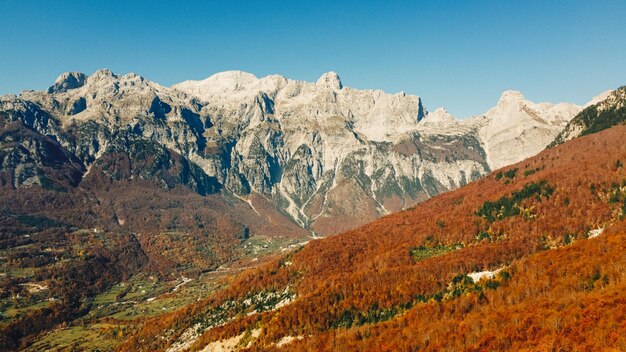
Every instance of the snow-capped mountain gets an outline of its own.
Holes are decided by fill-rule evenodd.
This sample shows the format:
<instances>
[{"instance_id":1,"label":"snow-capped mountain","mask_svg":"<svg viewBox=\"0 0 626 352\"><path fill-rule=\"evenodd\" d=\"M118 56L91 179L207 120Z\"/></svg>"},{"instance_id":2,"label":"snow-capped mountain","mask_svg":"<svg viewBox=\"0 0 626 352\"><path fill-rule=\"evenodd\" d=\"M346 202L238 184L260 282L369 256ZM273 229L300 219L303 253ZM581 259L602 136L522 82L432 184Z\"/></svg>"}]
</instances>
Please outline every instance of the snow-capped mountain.
<instances>
[{"instance_id":1,"label":"snow-capped mountain","mask_svg":"<svg viewBox=\"0 0 626 352\"><path fill-rule=\"evenodd\" d=\"M456 188L482 176L489 171L530 157L546 147L582 107L571 104L532 103L517 92L505 91L495 107L483 115L466 120L457 120L443 109L427 112L420 97L403 93L389 94L379 90L359 90L344 86L336 72L324 73L317 82L298 81L275 75L259 78L241 71L222 72L200 81L185 81L170 88L159 85L135 74L117 75L107 70L100 70L89 76L79 73L63 73L47 91L27 91L19 95L0 97L0 113L57 142L81 163L85 174L107 151L127 148L141 140L172 151L190 163L185 168L192 171L176 176L177 182L205 192L226 192L247 203L254 210L269 204L301 226L317 233L327 234L351 228L385 214L409 207L436 194ZM15 188L36 183L36 177L27 183L12 179ZM158 178L161 174L153 170L136 176ZM170 160L160 166L178 170ZM209 177L197 174L196 167ZM142 155L134 151L128 155Z\"/></svg>"}]
</instances>

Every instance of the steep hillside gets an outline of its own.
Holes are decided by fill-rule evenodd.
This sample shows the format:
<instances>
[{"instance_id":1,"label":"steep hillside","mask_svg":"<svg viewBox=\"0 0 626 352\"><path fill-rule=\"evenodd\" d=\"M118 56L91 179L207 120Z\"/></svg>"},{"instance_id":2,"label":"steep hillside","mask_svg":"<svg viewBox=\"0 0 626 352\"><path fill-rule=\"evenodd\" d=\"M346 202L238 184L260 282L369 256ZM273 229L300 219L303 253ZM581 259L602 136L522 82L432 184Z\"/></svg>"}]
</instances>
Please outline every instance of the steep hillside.
<instances>
[{"instance_id":1,"label":"steep hillside","mask_svg":"<svg viewBox=\"0 0 626 352\"><path fill-rule=\"evenodd\" d=\"M585 136L545 151L534 157L491 174L458 190L435 197L409 210L385 217L366 226L332 237L315 241L260 268L240 275L225 289L182 310L145 322L141 331L127 339L119 350L197 350L224 347L253 350L427 350L626 350L626 298L623 293L626 286L626 169L622 166L626 156L626 126L617 126L599 133Z\"/></svg>"},{"instance_id":2,"label":"steep hillside","mask_svg":"<svg viewBox=\"0 0 626 352\"><path fill-rule=\"evenodd\" d=\"M600 98L599 101L588 106L572 119L551 145L559 144L577 137L598 132L626 121L626 86L619 88Z\"/></svg>"}]
</instances>

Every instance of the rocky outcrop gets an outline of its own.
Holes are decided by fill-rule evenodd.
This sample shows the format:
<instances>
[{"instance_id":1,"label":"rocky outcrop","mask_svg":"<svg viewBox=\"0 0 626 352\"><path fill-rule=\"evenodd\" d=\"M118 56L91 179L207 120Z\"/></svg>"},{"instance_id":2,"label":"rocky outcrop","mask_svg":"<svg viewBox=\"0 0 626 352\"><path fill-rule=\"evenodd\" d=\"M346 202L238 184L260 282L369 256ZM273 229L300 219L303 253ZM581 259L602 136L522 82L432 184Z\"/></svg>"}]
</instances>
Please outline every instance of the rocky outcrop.
<instances>
[{"instance_id":1,"label":"rocky outcrop","mask_svg":"<svg viewBox=\"0 0 626 352\"><path fill-rule=\"evenodd\" d=\"M81 88L85 83L87 77L85 74L77 72L67 72L59 76L53 85L48 89L48 93L60 93L65 92L71 89Z\"/></svg>"},{"instance_id":2,"label":"rocky outcrop","mask_svg":"<svg viewBox=\"0 0 626 352\"><path fill-rule=\"evenodd\" d=\"M577 115L571 120L561 133L559 133L552 144L553 146L575 138L584 135L598 132L611 127L615 125L626 121L626 85L613 91L607 91L596 97Z\"/></svg>"}]
</instances>

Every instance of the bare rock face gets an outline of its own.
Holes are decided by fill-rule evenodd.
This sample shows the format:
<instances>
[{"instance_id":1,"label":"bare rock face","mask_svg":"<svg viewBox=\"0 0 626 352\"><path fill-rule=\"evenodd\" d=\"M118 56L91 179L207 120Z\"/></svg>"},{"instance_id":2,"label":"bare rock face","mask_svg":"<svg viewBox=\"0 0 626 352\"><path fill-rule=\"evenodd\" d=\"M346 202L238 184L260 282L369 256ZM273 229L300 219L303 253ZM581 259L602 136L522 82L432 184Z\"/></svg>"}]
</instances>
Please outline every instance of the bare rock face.
<instances>
[{"instance_id":1,"label":"bare rock face","mask_svg":"<svg viewBox=\"0 0 626 352\"><path fill-rule=\"evenodd\" d=\"M77 72L66 72L59 76L56 80L54 84L48 89L48 93L60 93L65 92L69 90L78 88L82 87L85 83L87 77L85 74Z\"/></svg>"},{"instance_id":2,"label":"bare rock face","mask_svg":"<svg viewBox=\"0 0 626 352\"><path fill-rule=\"evenodd\" d=\"M461 137L458 130L448 131L445 125L437 130L424 132L420 122L426 114L420 98L402 93L388 94L378 90L355 90L344 86L335 72L326 73L315 83L291 80L278 76L260 78L236 71L215 74L202 81L188 81L175 85L175 89L195 96L206 103L202 111L211 116L212 126L208 144L224 146L224 139L236 141L230 153L230 169L221 177L227 188L248 197L248 192L257 193L270 200L300 225L325 234L342 229L347 229L393 211L401 210L442 191L455 188L489 171L476 136L467 136L468 143L479 152L465 153L471 157L460 160L448 152L446 146L442 146L443 153L434 158L413 146L410 152L396 150L396 146L424 139L431 135L442 135L441 140ZM222 166L199 161L205 170L226 170ZM461 133L469 133L471 129L465 129Z\"/></svg>"},{"instance_id":3,"label":"bare rock face","mask_svg":"<svg viewBox=\"0 0 626 352\"><path fill-rule=\"evenodd\" d=\"M484 115L466 120L457 120L442 109L428 114L419 97L403 93L389 94L379 90L358 90L345 86L335 72L324 73L316 83L292 80L276 75L260 78L241 71L222 72L200 81L185 81L170 88L161 86L135 74L117 75L108 70L100 70L89 76L78 73L65 73L45 92L27 91L18 96L0 98L0 113L37 133L53 139L77 161L86 174L94 164L99 173L117 177L154 179L169 188L177 184L186 186L201 194L219 192L231 194L245 201L254 209L267 209L268 204L303 228L322 234L349 229L388 213L404 209L439 193L459 187L494 169L524 159L542 150L581 108L570 104L535 104L524 99L520 92L505 92L496 106ZM143 146L154 153L141 152L137 146Z\"/></svg>"},{"instance_id":4,"label":"bare rock face","mask_svg":"<svg viewBox=\"0 0 626 352\"><path fill-rule=\"evenodd\" d=\"M331 71L324 74L320 77L316 84L320 87L329 88L335 90L339 90L343 88L343 86L341 81L337 73Z\"/></svg>"},{"instance_id":5,"label":"bare rock face","mask_svg":"<svg viewBox=\"0 0 626 352\"><path fill-rule=\"evenodd\" d=\"M582 108L574 104L564 103L559 104L543 103L534 103L525 99L521 92L514 91L504 91L496 106L488 111L482 116L477 117L477 121L480 125L479 134L485 148L489 165L494 170L520 161L538 153L547 147L550 142L563 130L568 123Z\"/></svg>"}]
</instances>

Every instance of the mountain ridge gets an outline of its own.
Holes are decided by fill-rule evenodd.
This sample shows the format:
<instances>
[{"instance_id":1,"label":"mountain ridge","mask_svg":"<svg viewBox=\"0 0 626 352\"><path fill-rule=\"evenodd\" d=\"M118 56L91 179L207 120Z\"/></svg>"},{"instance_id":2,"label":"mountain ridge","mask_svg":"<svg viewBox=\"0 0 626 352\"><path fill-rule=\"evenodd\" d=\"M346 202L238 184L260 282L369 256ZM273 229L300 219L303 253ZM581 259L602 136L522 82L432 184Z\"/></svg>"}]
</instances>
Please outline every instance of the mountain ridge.
<instances>
[{"instance_id":1,"label":"mountain ridge","mask_svg":"<svg viewBox=\"0 0 626 352\"><path fill-rule=\"evenodd\" d=\"M17 98L30 102L49 115L54 124L37 127L39 132L56 136L60 143L82 160L86 169L100 156L117 130L125 130L163 145L197 165L225 189L252 203L259 195L300 226L316 233L327 234L349 229L388 213L409 207L436 194L456 188L480 177L490 171L535 154L547 145L579 108L572 104L536 104L525 100L521 92L505 91L495 107L484 114L467 120L457 120L449 115L426 111L420 97L402 93L389 94L379 90L358 90L345 86L337 74L331 71L323 74L317 82L296 81L275 74L260 78L242 71L219 72L201 81L185 81L167 88L133 73L118 75L104 68L89 76L73 72L62 74L46 92L26 91ZM351 198L360 199L360 210L355 208ZM65 140L68 131L78 134ZM331 224L344 224L335 230ZM266 160L259 167L256 160Z\"/></svg>"},{"instance_id":2,"label":"mountain ridge","mask_svg":"<svg viewBox=\"0 0 626 352\"><path fill-rule=\"evenodd\" d=\"M623 122L626 121L625 115L626 111L626 86L623 86L618 89L604 92L593 98L591 102L585 105L584 109L568 123L564 130L560 132L550 146L554 146L577 137L597 132Z\"/></svg>"}]
</instances>

